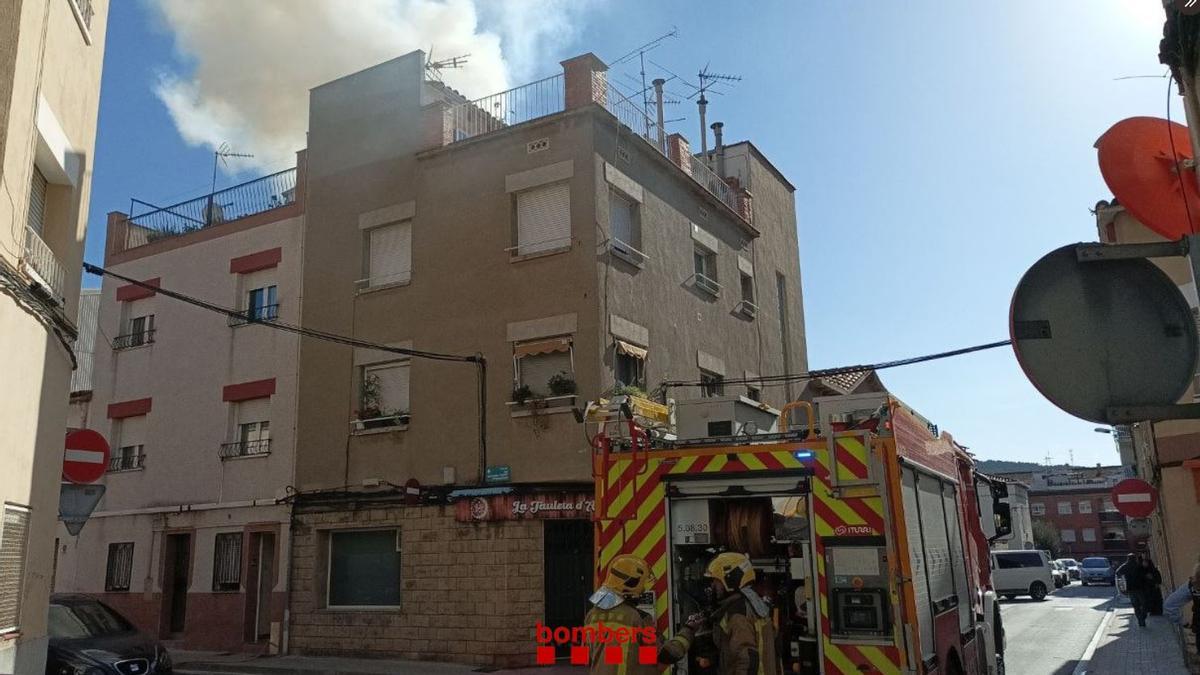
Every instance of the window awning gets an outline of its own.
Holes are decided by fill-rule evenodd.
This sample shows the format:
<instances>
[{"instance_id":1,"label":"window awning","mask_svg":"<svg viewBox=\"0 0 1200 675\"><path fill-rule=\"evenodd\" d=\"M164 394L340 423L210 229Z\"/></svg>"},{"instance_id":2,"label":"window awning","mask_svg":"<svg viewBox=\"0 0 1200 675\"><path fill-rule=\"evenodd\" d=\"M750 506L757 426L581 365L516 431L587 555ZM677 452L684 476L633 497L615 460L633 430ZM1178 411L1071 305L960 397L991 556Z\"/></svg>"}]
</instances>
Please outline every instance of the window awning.
<instances>
[{"instance_id":1,"label":"window awning","mask_svg":"<svg viewBox=\"0 0 1200 675\"><path fill-rule=\"evenodd\" d=\"M648 349L636 346L628 342L618 339L616 342L616 350L620 353L640 359L645 360L648 353Z\"/></svg>"},{"instance_id":2,"label":"window awning","mask_svg":"<svg viewBox=\"0 0 1200 675\"><path fill-rule=\"evenodd\" d=\"M571 341L569 337L559 337L544 340L540 340L531 342L519 343L514 346L514 357L519 358L527 356L570 351Z\"/></svg>"}]
</instances>

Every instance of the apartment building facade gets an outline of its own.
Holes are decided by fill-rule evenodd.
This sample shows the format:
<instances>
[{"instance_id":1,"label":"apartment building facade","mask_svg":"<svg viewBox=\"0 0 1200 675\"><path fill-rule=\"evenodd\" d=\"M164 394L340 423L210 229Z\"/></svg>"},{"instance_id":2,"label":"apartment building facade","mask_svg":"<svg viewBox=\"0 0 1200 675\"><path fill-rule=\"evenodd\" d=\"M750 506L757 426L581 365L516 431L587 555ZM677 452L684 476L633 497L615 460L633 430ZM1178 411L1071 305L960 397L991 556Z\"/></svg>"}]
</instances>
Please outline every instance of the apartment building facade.
<instances>
[{"instance_id":1,"label":"apartment building facade","mask_svg":"<svg viewBox=\"0 0 1200 675\"><path fill-rule=\"evenodd\" d=\"M304 326L390 347L382 350L305 339L300 347L289 649L308 654L356 653L506 666L532 663L534 624L578 624L593 582L591 465L588 442L571 409L615 391L652 391L667 379L702 382L700 386L671 390L667 397L746 396L778 407L794 392L721 381L806 369L793 188L753 145L744 142L723 149L738 173L721 177L676 134L665 134L607 81L604 63L589 54L562 62L563 74L471 102L425 75L423 54L416 52L311 90L302 315ZM471 357L470 362L425 358L431 353Z\"/></svg>"},{"instance_id":2,"label":"apartment building facade","mask_svg":"<svg viewBox=\"0 0 1200 675\"><path fill-rule=\"evenodd\" d=\"M0 200L0 294L0 369L5 385L0 396L0 427L5 433L4 470L0 476L0 672L43 672L47 645L46 620L65 433L77 309L106 28L108 0L10 0L0 4L0 182L8 198Z\"/></svg>"},{"instance_id":3,"label":"apartment building facade","mask_svg":"<svg viewBox=\"0 0 1200 675\"><path fill-rule=\"evenodd\" d=\"M1126 518L1116 510L1111 497L1111 490L1123 477L1122 467L1100 467L1085 469L1077 467L1065 470L1027 473L1029 511L1033 520L1049 523L1058 534L1061 542L1060 557L1082 558L1096 556L1118 560L1136 548L1136 540L1126 523Z\"/></svg>"},{"instance_id":4,"label":"apartment building facade","mask_svg":"<svg viewBox=\"0 0 1200 675\"><path fill-rule=\"evenodd\" d=\"M1200 422L1193 420L1169 420L1152 423L1139 423L1116 429L1118 445L1126 471L1156 486L1160 496L1160 506L1149 520L1149 547L1168 584L1178 585L1185 582L1200 557L1200 539L1186 535L1189 525L1200 519ZM1106 243L1138 243L1161 242L1166 240L1142 224L1114 200L1098 202L1095 209L1099 241ZM1149 259L1178 285L1196 315L1198 306L1196 289L1187 259L1170 257ZM1200 381L1195 379L1180 402L1200 401Z\"/></svg>"},{"instance_id":5,"label":"apartment building facade","mask_svg":"<svg viewBox=\"0 0 1200 675\"><path fill-rule=\"evenodd\" d=\"M299 323L300 274L303 219L303 153L295 168L165 208L137 214L110 213L106 240L105 269L142 284L105 276L101 287L87 426L108 438L113 453L103 483L108 490L80 534L73 537L60 526L55 574L56 590L94 594L123 613L144 631L185 649L278 651L282 633L289 547L288 506L282 503L293 475L298 336L273 326ZM232 317L159 294L159 287L237 311Z\"/></svg>"}]
</instances>

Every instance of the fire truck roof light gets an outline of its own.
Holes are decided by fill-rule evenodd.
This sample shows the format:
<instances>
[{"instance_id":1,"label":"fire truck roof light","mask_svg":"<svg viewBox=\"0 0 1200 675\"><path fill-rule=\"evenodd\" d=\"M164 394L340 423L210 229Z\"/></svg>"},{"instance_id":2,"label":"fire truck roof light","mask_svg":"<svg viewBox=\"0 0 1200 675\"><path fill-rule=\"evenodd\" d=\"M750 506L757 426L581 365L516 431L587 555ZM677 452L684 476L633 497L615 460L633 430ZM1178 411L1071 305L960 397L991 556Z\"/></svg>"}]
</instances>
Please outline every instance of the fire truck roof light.
<instances>
[{"instance_id":1,"label":"fire truck roof light","mask_svg":"<svg viewBox=\"0 0 1200 675\"><path fill-rule=\"evenodd\" d=\"M813 451L794 451L793 456L798 460L807 460L813 458Z\"/></svg>"}]
</instances>

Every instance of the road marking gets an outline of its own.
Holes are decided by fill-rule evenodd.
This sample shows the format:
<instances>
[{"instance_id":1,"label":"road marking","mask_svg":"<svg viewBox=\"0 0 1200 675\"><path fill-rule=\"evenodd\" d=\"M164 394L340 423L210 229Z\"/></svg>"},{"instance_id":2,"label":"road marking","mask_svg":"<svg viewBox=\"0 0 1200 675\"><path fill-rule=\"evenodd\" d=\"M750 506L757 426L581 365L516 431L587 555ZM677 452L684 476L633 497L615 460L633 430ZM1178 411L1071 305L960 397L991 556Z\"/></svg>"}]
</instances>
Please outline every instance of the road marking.
<instances>
[{"instance_id":1,"label":"road marking","mask_svg":"<svg viewBox=\"0 0 1200 675\"><path fill-rule=\"evenodd\" d=\"M1107 628L1115 613L1115 606L1116 596L1110 601L1110 603L1105 615L1088 645L1072 675L1085 675L1089 672L1088 668L1090 661L1099 645L1106 632Z\"/></svg>"}]
</instances>

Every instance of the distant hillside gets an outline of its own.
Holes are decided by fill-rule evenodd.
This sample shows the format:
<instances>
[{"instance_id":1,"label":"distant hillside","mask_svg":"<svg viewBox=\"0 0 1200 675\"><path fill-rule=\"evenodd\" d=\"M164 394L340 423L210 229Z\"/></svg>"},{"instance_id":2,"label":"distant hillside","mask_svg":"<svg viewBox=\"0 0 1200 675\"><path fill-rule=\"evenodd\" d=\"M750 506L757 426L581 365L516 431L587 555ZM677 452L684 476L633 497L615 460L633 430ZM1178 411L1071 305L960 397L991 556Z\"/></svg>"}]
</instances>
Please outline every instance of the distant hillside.
<instances>
[{"instance_id":1,"label":"distant hillside","mask_svg":"<svg viewBox=\"0 0 1200 675\"><path fill-rule=\"evenodd\" d=\"M1072 468L1065 465L1058 465L1050 467L1040 463L1002 460L977 460L977 466L979 470L985 473L999 473L1045 471L1048 469L1065 469ZM1077 467L1075 468L1082 469L1087 467Z\"/></svg>"}]
</instances>

